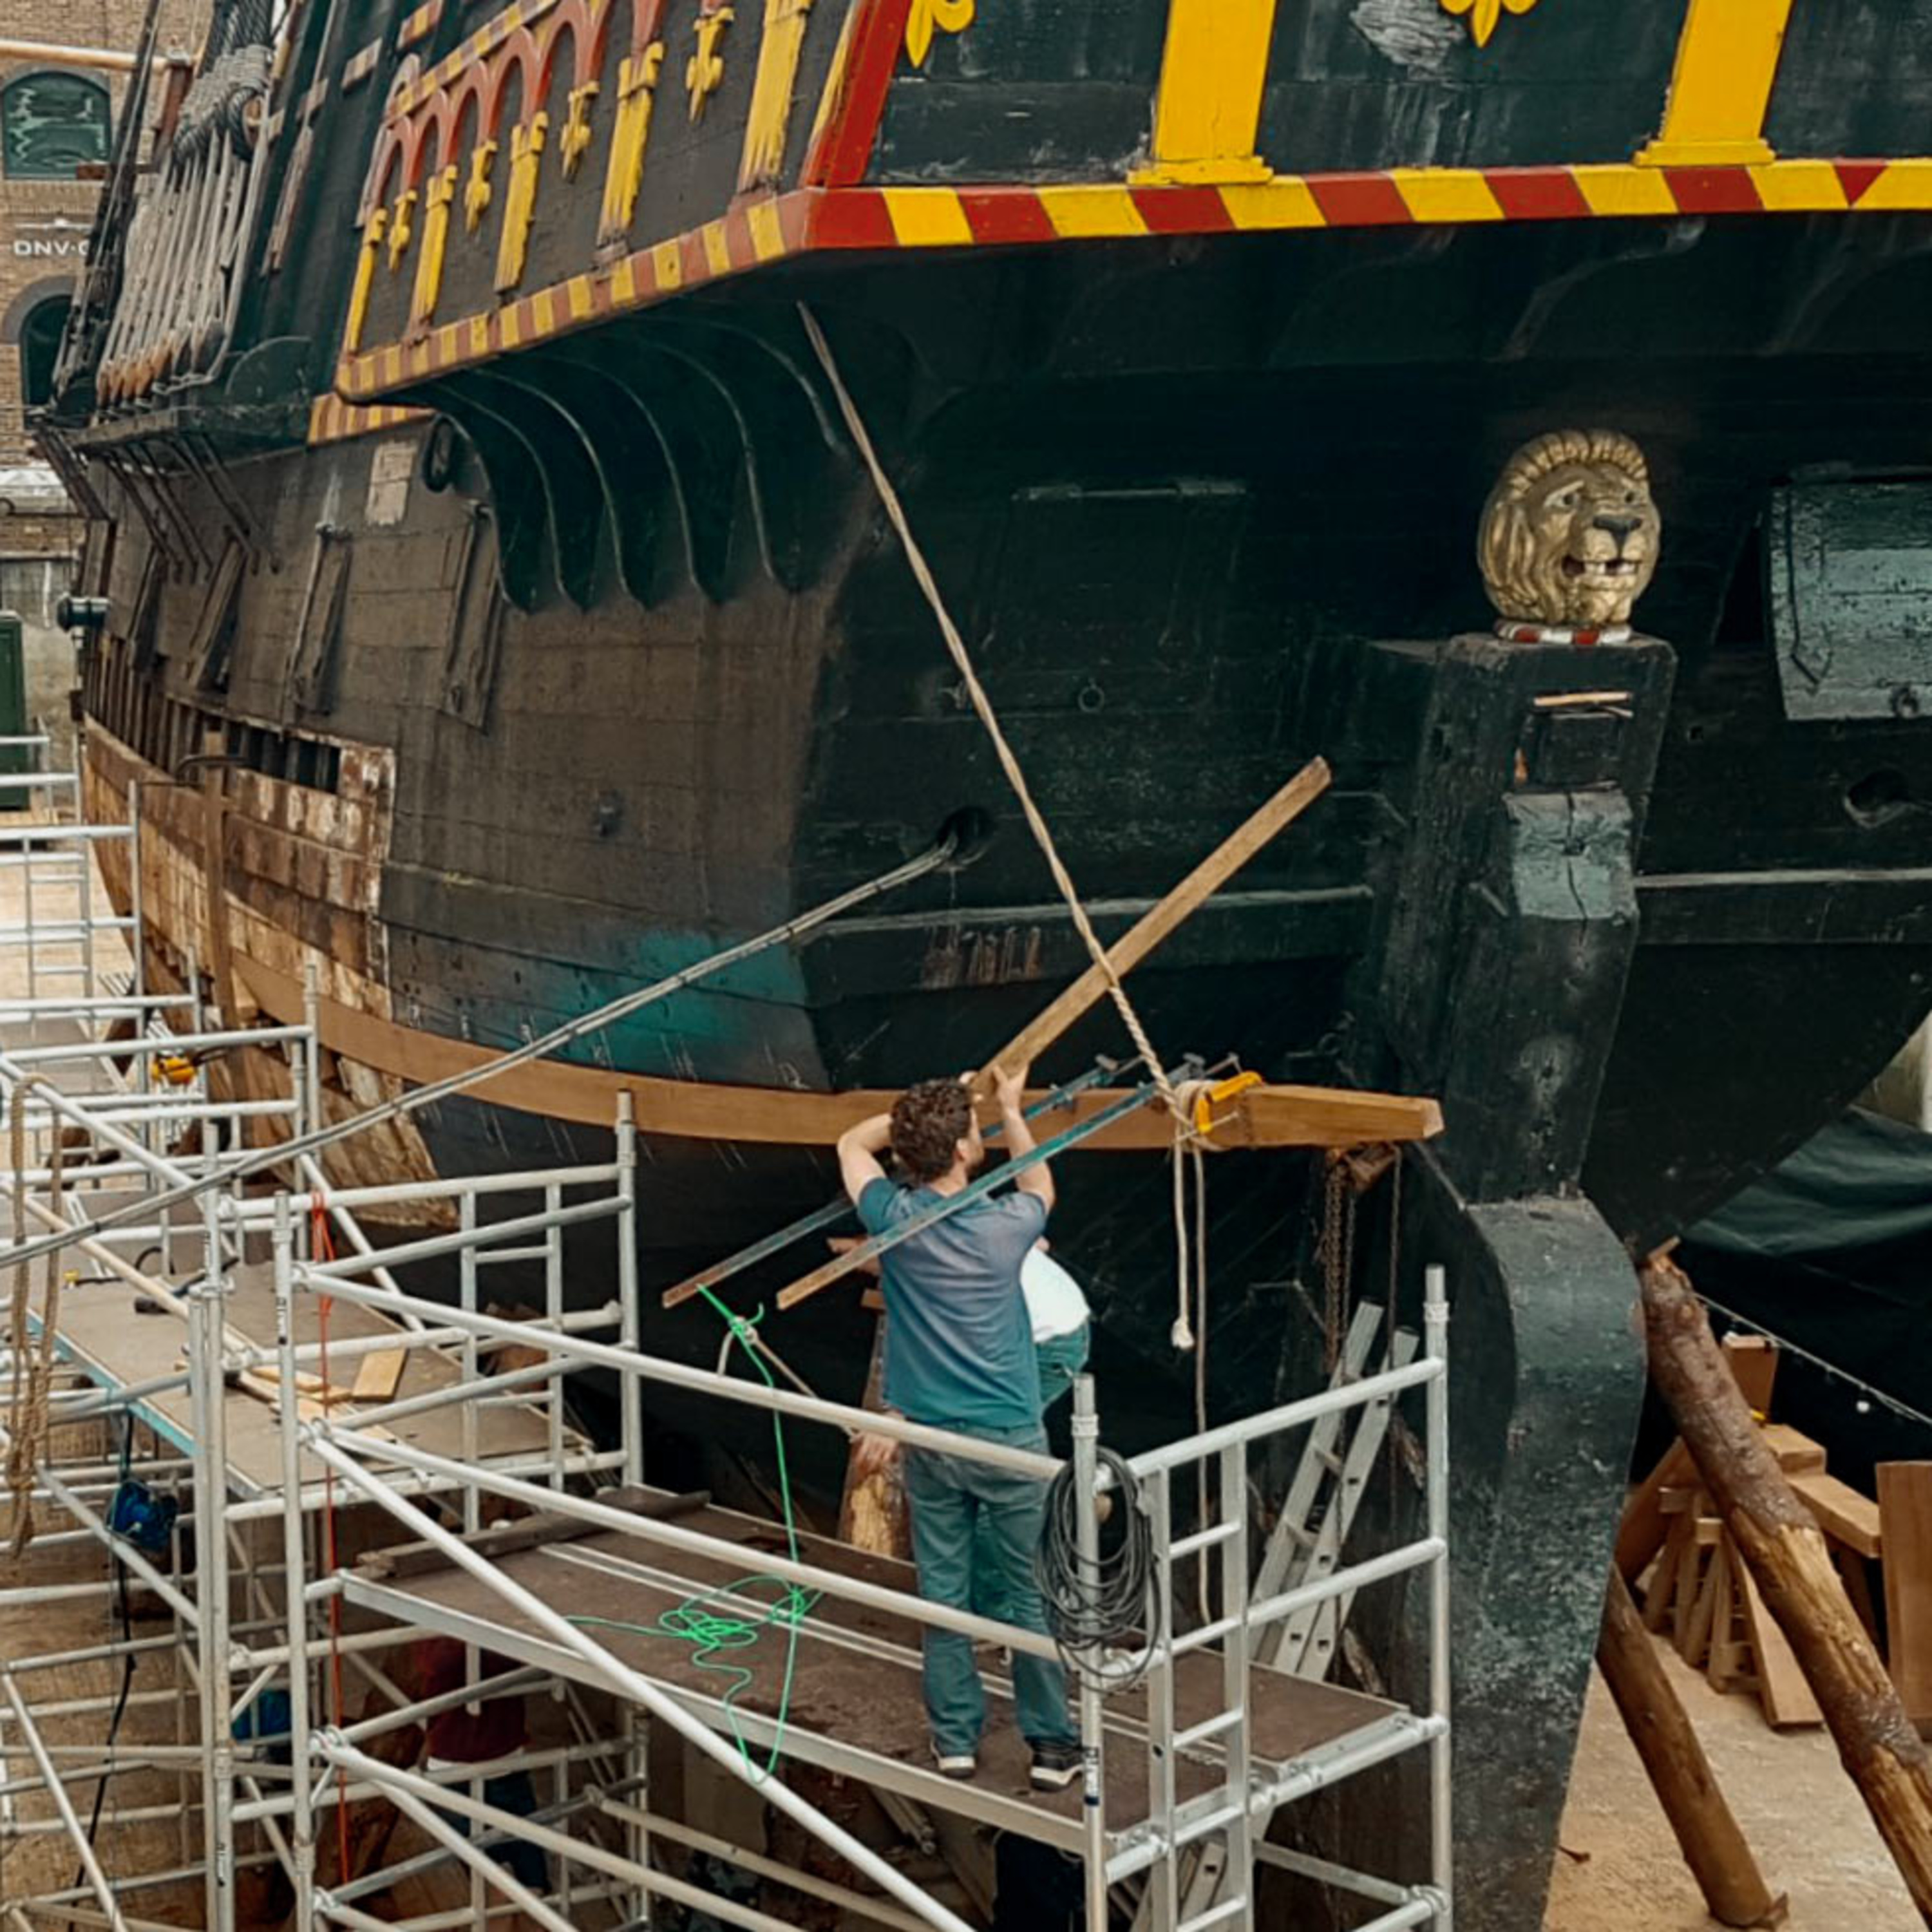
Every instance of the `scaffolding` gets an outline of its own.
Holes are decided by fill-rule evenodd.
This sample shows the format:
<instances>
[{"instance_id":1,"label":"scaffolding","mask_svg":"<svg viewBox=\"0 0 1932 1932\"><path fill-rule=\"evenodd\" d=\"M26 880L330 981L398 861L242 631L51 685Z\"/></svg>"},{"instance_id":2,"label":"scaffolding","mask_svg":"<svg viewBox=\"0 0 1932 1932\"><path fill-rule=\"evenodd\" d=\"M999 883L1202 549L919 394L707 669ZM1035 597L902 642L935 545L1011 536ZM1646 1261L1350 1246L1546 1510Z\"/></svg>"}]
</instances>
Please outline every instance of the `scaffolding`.
<instances>
[{"instance_id":1,"label":"scaffolding","mask_svg":"<svg viewBox=\"0 0 1932 1932\"><path fill-rule=\"evenodd\" d=\"M31 1450L40 1545L97 1545L163 1609L168 1628L0 1660L0 1828L72 1840L76 1883L7 1904L10 1924L141 1925L130 1898L194 1885L215 1932L238 1926L244 1874L278 1874L296 1926L466 1925L513 1914L543 1927L647 1924L668 1904L754 1929L790 1922L709 1888L684 1860L710 1858L866 1924L968 1932L962 1913L797 1789L799 1767L861 1783L883 1798L1051 1846L1079 1865L1087 1926L1129 1919L1153 1932L1252 1927L1257 1868L1275 1864L1360 1900L1364 1932L1450 1925L1446 1304L1439 1270L1429 1270L1420 1349L1294 1402L1102 1466L1094 1384L1076 1384L1070 1484L1079 1570L1100 1564L1104 1512L1124 1506L1144 1524L1156 1604L1206 1574L1208 1614L1191 1629L1152 1614L1136 1649L1065 1652L1051 1636L920 1598L910 1567L646 1482L646 1406L663 1392L762 1414L773 1429L872 1433L1048 1482L1061 1461L728 1373L725 1355L776 1360L754 1324L727 1315L727 1352L708 1370L646 1352L639 1340L638 1138L621 1102L610 1160L526 1172L332 1187L311 1153L250 1184L263 1146L309 1133L321 1119L314 1002L304 1024L241 1029L210 1024L196 992L152 994L95 943L140 928L94 908L88 842L138 832L62 821L4 834L37 880L20 941L55 965L57 991L0 1002L0 1091L15 1128L6 1180L12 1240L71 1227L64 1280L12 1270L22 1316L0 1375L28 1398L6 1420ZM1409 1397L1424 1411L1421 1532L1370 1558L1282 1572L1250 1546L1250 1480L1271 1447L1318 1440ZM974 1781L947 1780L928 1765L920 1682L922 1636L936 1629L1007 1654L1066 1658L1076 1687L1082 1775L1066 1791L1031 1790L1006 1679L981 1652L994 1710ZM1426 1756L1426 1869L1405 1876L1362 1872L1268 1840L1270 1822L1307 1795L1414 1751ZM1427 1694L1408 1706L1275 1668L1282 1633L1410 1575L1426 1592ZM653 1730L750 1789L843 1863L838 1880L770 1859L652 1798ZM169 1685L133 1694L172 1714L171 1738L57 1742L54 1720L110 1714L115 1700L44 1695L64 1665L136 1658L172 1669ZM448 1713L547 1696L570 1715L559 1741L452 1762L404 1755L396 1741ZM116 1804L117 1822L176 1820L178 1854L164 1869L113 1870L75 1802L80 1791L158 1775L175 1782L173 1803ZM413 1824L421 1849L358 1870L348 1856L346 1810L375 1800ZM461 1904L387 1919L371 1908L405 1877L440 1869L467 1882ZM286 1090L272 1099L221 1097L210 1072L242 1046L278 1061ZM694 1612L750 1628L730 1683L691 1630ZM0 1586L0 1604L109 1601L105 1582ZM514 1263L542 1300L513 1318L488 1306L488 1271ZM359 1217L406 1206L436 1231L377 1249ZM462 1647L460 1682L425 1691L412 1664L435 1641ZM502 1779L540 1775L541 1800L506 1804ZM616 1285L609 1302L584 1306L578 1276ZM1184 1528L1198 1478L1212 1506Z\"/></svg>"}]
</instances>

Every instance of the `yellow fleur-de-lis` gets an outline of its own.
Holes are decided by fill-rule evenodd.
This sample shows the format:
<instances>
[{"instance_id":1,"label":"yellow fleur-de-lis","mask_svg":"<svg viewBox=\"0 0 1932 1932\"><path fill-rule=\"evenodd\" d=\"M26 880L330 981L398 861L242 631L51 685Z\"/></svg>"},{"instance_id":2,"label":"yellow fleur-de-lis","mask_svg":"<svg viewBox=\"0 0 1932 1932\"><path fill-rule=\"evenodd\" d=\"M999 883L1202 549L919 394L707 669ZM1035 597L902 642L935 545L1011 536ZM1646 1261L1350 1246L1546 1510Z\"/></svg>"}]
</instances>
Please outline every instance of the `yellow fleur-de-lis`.
<instances>
[{"instance_id":1,"label":"yellow fleur-de-lis","mask_svg":"<svg viewBox=\"0 0 1932 1932\"><path fill-rule=\"evenodd\" d=\"M923 67L931 49L935 30L956 35L970 25L975 16L976 0L913 0L905 29L905 47L913 65Z\"/></svg>"},{"instance_id":2,"label":"yellow fleur-de-lis","mask_svg":"<svg viewBox=\"0 0 1932 1932\"><path fill-rule=\"evenodd\" d=\"M1502 11L1520 16L1528 13L1538 3L1538 0L1439 0L1444 10L1454 16L1469 15L1472 38L1478 47L1486 46L1498 24Z\"/></svg>"}]
</instances>

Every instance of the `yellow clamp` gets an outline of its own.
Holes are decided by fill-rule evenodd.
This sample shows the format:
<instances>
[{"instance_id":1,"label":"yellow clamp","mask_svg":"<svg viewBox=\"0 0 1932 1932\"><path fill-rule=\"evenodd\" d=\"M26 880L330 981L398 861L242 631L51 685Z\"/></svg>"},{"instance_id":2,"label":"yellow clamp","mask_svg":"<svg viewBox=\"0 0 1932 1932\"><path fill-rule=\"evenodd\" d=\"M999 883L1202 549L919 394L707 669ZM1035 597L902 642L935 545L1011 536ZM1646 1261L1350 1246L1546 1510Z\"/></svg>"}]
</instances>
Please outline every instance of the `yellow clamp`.
<instances>
[{"instance_id":1,"label":"yellow clamp","mask_svg":"<svg viewBox=\"0 0 1932 1932\"><path fill-rule=\"evenodd\" d=\"M153 1063L154 1072L159 1078L173 1086L184 1087L192 1084L196 1076L195 1063L185 1054L170 1053L158 1055Z\"/></svg>"},{"instance_id":2,"label":"yellow clamp","mask_svg":"<svg viewBox=\"0 0 1932 1932\"><path fill-rule=\"evenodd\" d=\"M1193 1125L1196 1132L1204 1136L1211 1134L1216 1124L1213 1110L1216 1105L1263 1084L1259 1072L1247 1070L1208 1086L1196 1095L1193 1108Z\"/></svg>"}]
</instances>

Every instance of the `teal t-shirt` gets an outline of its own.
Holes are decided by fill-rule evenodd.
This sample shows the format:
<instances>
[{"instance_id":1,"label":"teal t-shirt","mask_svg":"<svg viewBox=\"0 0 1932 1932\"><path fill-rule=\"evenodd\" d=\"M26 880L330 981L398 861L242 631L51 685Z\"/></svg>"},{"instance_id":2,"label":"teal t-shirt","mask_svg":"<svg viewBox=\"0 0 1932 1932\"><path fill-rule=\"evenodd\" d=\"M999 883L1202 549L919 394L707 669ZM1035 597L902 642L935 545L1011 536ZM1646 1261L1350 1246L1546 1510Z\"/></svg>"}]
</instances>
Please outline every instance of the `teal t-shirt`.
<instances>
[{"instance_id":1,"label":"teal t-shirt","mask_svg":"<svg viewBox=\"0 0 1932 1932\"><path fill-rule=\"evenodd\" d=\"M880 1258L887 1312L884 1392L888 1403L915 1422L964 1429L1021 1427L1037 1424L1041 1414L1037 1366L1020 1277L1022 1263L1046 1225L1046 1205L1035 1195L1016 1192L980 1199L889 1250ZM856 1205L868 1234L880 1234L942 1198L927 1187L906 1188L876 1178L865 1187Z\"/></svg>"}]
</instances>

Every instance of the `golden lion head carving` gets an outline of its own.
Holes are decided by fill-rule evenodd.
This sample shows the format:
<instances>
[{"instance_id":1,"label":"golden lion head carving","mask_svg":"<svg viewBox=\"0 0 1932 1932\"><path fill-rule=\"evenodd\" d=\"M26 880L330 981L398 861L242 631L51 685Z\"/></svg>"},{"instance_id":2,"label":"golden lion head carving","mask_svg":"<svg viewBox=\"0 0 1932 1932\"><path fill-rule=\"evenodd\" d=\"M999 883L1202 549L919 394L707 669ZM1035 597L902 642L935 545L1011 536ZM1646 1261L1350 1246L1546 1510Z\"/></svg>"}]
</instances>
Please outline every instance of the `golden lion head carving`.
<instances>
[{"instance_id":1,"label":"golden lion head carving","mask_svg":"<svg viewBox=\"0 0 1932 1932\"><path fill-rule=\"evenodd\" d=\"M1600 430L1553 431L1526 444L1511 457L1486 502L1477 552L1488 596L1505 620L1549 626L1594 628L1628 623L1634 603L1652 580L1660 548L1660 518L1650 491L1646 460L1635 443L1619 432Z\"/></svg>"}]
</instances>

